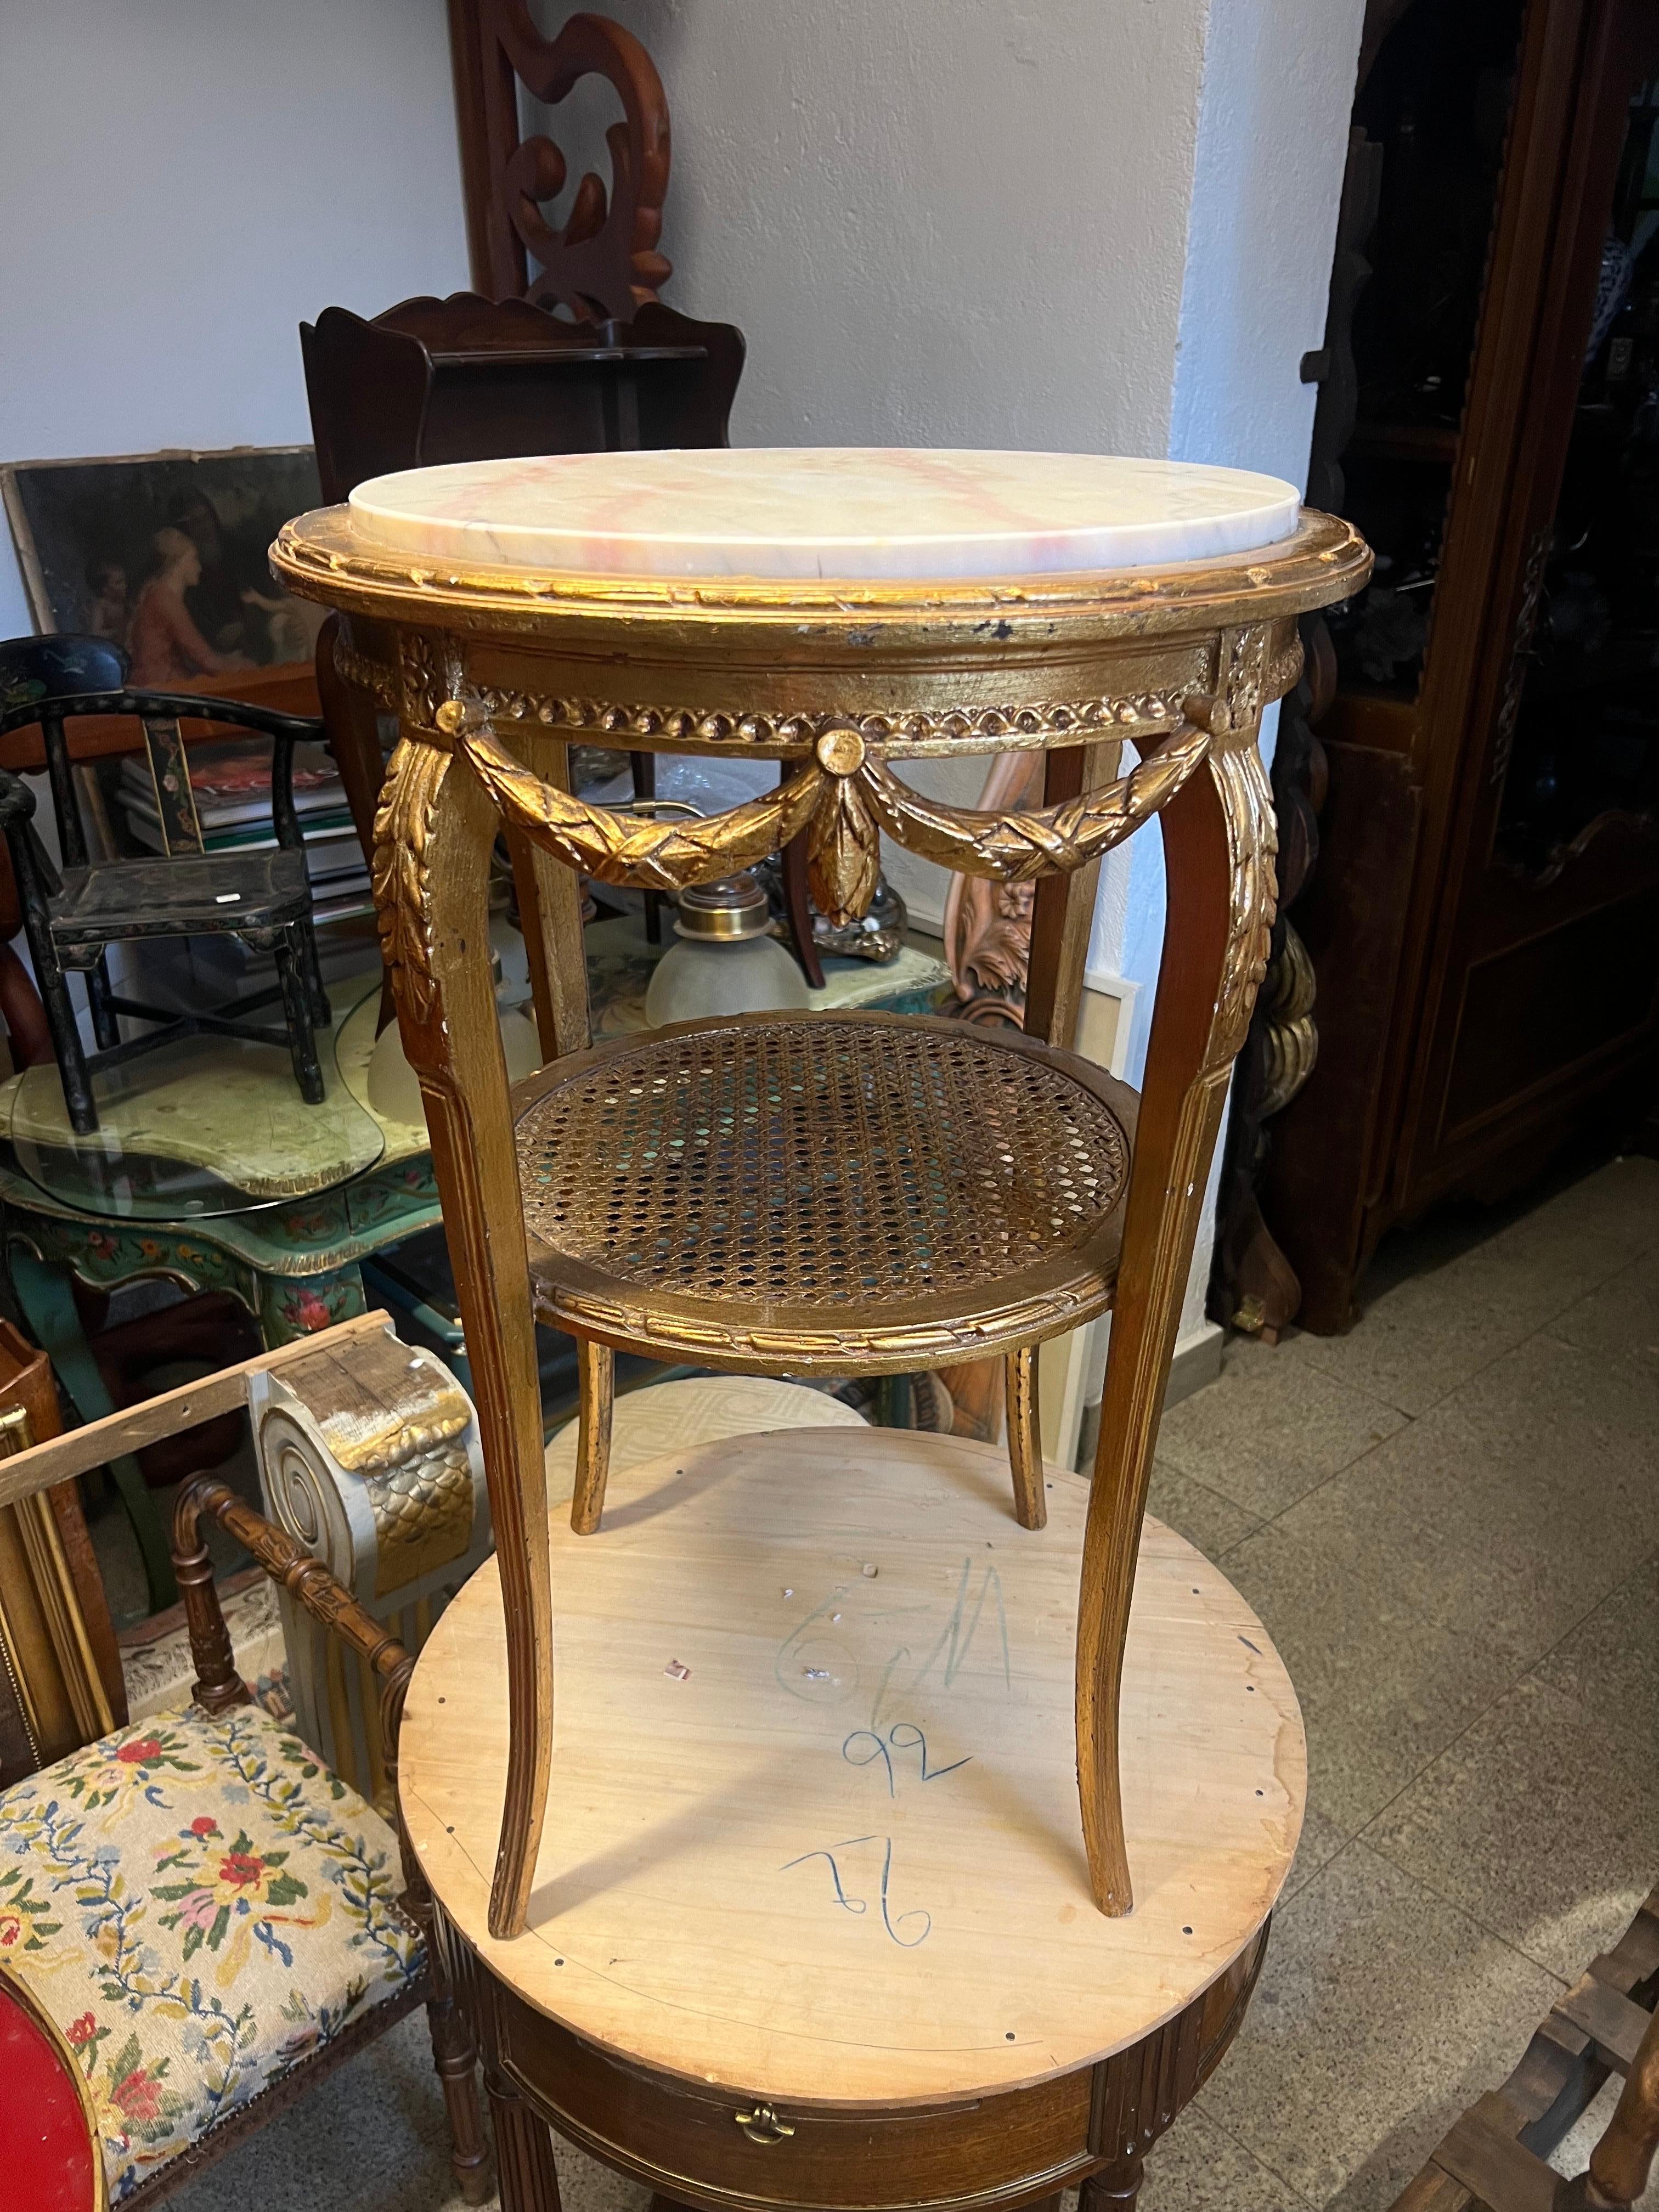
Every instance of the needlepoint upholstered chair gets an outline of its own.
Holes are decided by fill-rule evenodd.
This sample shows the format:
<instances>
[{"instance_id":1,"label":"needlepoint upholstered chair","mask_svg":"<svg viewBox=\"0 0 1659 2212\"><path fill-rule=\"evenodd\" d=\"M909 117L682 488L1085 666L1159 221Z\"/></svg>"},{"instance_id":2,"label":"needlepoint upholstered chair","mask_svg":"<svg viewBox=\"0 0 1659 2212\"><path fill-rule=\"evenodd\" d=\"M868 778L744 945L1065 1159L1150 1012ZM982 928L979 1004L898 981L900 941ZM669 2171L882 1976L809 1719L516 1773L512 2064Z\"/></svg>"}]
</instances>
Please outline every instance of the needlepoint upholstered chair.
<instances>
[{"instance_id":1,"label":"needlepoint upholstered chair","mask_svg":"<svg viewBox=\"0 0 1659 2212\"><path fill-rule=\"evenodd\" d=\"M211 1521L242 1544L293 1601L360 1660L380 1685L386 1766L395 1784L396 1737L413 1658L307 1551L222 1484L198 1478L179 1498L173 1552L198 1677L189 1705L129 1723L0 1793L0 1955L76 2053L94 2112L112 2206L134 2209L159 2202L419 2004L425 2003L451 2125L454 2172L468 2202L481 2202L488 2186L472 2050L428 1942L430 1899L392 1825L325 1765L312 1748L253 1701L237 1672L202 1530ZM5 1462L0 1487L8 1504L98 1461L101 1431L143 1417L147 1441L185 1429L245 1370L230 1370L176 1392L134 1414L118 1415ZM362 1335L362 1322L329 1334Z\"/></svg>"}]
</instances>

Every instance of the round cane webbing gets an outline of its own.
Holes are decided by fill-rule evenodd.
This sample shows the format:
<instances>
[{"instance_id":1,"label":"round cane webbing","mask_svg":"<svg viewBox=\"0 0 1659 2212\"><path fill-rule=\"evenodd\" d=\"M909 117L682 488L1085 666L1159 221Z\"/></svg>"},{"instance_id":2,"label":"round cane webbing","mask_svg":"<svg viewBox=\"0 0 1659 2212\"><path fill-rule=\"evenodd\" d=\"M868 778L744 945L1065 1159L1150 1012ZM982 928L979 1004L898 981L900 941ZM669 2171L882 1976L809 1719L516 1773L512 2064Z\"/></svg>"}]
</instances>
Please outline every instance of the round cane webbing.
<instances>
[{"instance_id":1,"label":"round cane webbing","mask_svg":"<svg viewBox=\"0 0 1659 2212\"><path fill-rule=\"evenodd\" d=\"M976 1033L815 1017L653 1038L557 1084L526 1110L517 1127L520 1170L528 1227L550 1248L642 1288L751 1304L840 1307L985 1286L1085 1239L1121 1197L1129 1152L1121 1125L1104 1103L1062 1070Z\"/></svg>"}]
</instances>

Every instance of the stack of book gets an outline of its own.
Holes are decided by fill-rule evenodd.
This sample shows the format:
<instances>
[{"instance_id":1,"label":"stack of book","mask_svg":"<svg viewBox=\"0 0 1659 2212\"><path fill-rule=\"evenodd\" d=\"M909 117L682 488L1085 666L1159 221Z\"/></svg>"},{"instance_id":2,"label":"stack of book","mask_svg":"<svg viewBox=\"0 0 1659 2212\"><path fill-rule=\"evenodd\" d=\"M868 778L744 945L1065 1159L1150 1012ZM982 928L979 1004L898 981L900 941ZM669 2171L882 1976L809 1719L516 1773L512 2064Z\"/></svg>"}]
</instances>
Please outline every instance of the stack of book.
<instances>
[{"instance_id":1,"label":"stack of book","mask_svg":"<svg viewBox=\"0 0 1659 2212\"><path fill-rule=\"evenodd\" d=\"M320 925L365 914L371 907L369 876L335 764L320 745L304 742L295 748L293 787L313 890L314 919ZM210 853L265 851L276 846L270 807L270 744L261 738L191 747L189 756L191 784L204 847ZM158 853L166 849L149 762L142 753L122 759L116 796L129 835L138 849Z\"/></svg>"}]
</instances>

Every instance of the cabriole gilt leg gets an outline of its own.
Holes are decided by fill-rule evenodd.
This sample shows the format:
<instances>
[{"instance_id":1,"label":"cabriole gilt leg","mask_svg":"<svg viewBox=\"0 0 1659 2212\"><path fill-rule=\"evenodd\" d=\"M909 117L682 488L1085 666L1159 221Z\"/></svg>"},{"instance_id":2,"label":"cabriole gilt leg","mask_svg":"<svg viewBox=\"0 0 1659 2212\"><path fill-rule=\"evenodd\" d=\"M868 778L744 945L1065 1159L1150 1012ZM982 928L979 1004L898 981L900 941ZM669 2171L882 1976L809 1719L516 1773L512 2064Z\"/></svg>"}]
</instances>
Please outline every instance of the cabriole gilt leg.
<instances>
[{"instance_id":1,"label":"cabriole gilt leg","mask_svg":"<svg viewBox=\"0 0 1659 2212\"><path fill-rule=\"evenodd\" d=\"M487 947L489 858L497 824L495 811L475 778L430 741L405 735L392 758L376 824L375 897L405 1054L420 1080L444 1223L471 1364L497 1547L506 1632L510 1742L501 1829L488 1919L492 1936L508 1939L523 1932L544 1817L553 1735L553 1642L543 1432L526 1249L503 1058Z\"/></svg>"},{"instance_id":2,"label":"cabriole gilt leg","mask_svg":"<svg viewBox=\"0 0 1659 2212\"><path fill-rule=\"evenodd\" d=\"M574 1534L589 1534L599 1528L610 1463L614 1388L614 1352L610 1346L580 1337L577 1340L580 1397L577 1464L570 1524Z\"/></svg>"},{"instance_id":3,"label":"cabriole gilt leg","mask_svg":"<svg viewBox=\"0 0 1659 2212\"><path fill-rule=\"evenodd\" d=\"M1119 1769L1119 1703L1123 1655L1146 1492L1168 1371L1229 1079L1265 967L1274 899L1272 798L1251 727L1218 734L1212 754L1161 814L1168 884L1165 933L1115 1300L1099 1437L1084 1547L1078 1632L1077 1741L1081 1811L1093 1893L1101 1911L1114 1917L1129 1912L1133 1899L1123 1835Z\"/></svg>"},{"instance_id":4,"label":"cabriole gilt leg","mask_svg":"<svg viewBox=\"0 0 1659 2212\"><path fill-rule=\"evenodd\" d=\"M1038 1346L1030 1344L1006 1355L1006 1396L1008 1449L1017 1518L1023 1528L1036 1530L1046 1526L1047 1514L1043 1478L1038 1395Z\"/></svg>"}]
</instances>

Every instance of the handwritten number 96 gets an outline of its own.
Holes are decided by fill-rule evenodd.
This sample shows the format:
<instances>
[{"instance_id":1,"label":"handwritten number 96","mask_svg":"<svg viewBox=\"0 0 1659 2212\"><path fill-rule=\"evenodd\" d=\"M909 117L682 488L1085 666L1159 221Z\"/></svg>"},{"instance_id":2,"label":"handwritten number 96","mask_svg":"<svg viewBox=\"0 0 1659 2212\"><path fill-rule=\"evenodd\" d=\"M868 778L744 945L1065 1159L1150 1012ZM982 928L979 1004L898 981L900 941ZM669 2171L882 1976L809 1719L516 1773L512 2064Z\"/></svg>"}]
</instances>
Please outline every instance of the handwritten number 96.
<instances>
[{"instance_id":1,"label":"handwritten number 96","mask_svg":"<svg viewBox=\"0 0 1659 2212\"><path fill-rule=\"evenodd\" d=\"M780 1871L788 1871L819 1857L827 1862L834 1887L834 1901L841 1909L859 1916L866 1913L868 1900L848 1894L836 1854L879 1840L884 1846L884 1856L880 1881L881 1917L886 1934L902 1948L916 1948L931 1933L931 1914L923 1908L915 1908L895 1914L889 1899L894 1846L890 1837L866 1836L842 1841L830 1849L806 1853L787 1863ZM920 1922L919 1932L905 1935L901 1930Z\"/></svg>"}]
</instances>

